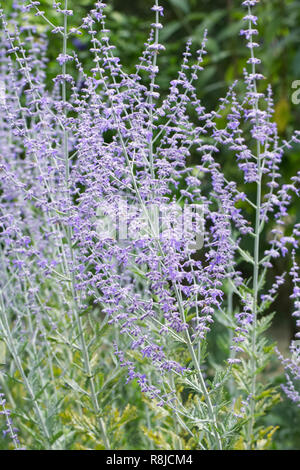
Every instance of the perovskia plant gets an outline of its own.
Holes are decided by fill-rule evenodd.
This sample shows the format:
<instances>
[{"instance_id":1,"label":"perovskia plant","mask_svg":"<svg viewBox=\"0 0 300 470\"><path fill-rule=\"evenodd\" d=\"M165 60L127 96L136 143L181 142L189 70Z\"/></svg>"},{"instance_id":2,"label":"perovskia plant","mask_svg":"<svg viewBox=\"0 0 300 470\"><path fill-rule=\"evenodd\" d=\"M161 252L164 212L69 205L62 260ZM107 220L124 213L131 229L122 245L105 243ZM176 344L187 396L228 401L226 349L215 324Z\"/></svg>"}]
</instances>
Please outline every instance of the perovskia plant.
<instances>
[{"instance_id":1,"label":"perovskia plant","mask_svg":"<svg viewBox=\"0 0 300 470\"><path fill-rule=\"evenodd\" d=\"M292 248L295 315L299 319L299 277L296 257L300 224L295 222L290 232L285 223L295 196L299 196L300 172L287 183L281 181L280 167L285 149L300 142L297 130L288 142L280 140L273 117L274 111L271 87L265 87L257 53L257 18L252 10L257 0L243 0L245 26L241 33L250 52L241 87L235 81L213 111L207 111L197 95L197 81L205 62L207 32L195 57L188 41L177 77L171 81L168 97L161 97L157 83L160 56L165 48L159 41L163 9L156 0L153 9L155 20L134 74L126 73L114 51L105 22L105 3L98 1L79 26L71 27L72 1L52 2L61 23L54 24L45 15L38 1L15 2L10 16L1 11L1 120L0 129L1 151L0 194L1 256L0 337L7 349L7 361L2 380L8 402L20 429L19 438L26 448L71 449L79 439L83 448L119 448L121 430L130 420L130 410L124 406L121 414L116 410L125 370L128 382L137 382L148 403L153 425L162 408L173 428L166 442L172 448L219 449L257 449L269 445L276 427L264 428L260 419L280 397L276 388L264 380L264 371L277 356L265 333L273 319L267 312L286 276L277 276L271 289L264 285L275 258L289 254ZM54 78L52 90L46 86L47 62L47 37L38 36L28 14L41 16L63 43L57 59L62 72ZM293 341L290 359L282 359L287 375L286 394L299 405L299 346ZM94 68L85 71L69 39L83 32L90 38ZM224 342L222 361L216 362L209 346L215 343L215 324ZM222 152L226 152L239 172L235 182L222 170ZM269 248L263 251L262 242L268 233ZM187 165L191 153L198 164ZM19 446L18 438L10 431L15 447ZM143 431L150 436L149 420Z\"/></svg>"}]
</instances>

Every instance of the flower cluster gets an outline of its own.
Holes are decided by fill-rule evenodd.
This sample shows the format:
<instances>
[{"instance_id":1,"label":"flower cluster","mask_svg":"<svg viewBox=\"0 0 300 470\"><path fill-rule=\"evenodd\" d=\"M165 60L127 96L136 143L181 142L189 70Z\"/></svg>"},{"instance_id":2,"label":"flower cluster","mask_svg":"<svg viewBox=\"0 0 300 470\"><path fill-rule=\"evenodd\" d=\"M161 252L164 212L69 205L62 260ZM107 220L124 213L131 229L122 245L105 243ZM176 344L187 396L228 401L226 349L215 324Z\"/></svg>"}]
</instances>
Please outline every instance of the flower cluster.
<instances>
[{"instance_id":1,"label":"flower cluster","mask_svg":"<svg viewBox=\"0 0 300 470\"><path fill-rule=\"evenodd\" d=\"M195 57L191 54L192 44L188 41L177 77L171 81L168 96L161 97L157 80L159 55L165 48L159 41L163 9L156 1L152 9L156 17L134 74L125 73L112 45L105 21L105 3L98 1L83 20L80 28L67 28L73 10L54 1L54 7L63 19L64 27L51 24L52 33L62 35L62 50L56 58L62 71L54 79L51 91L45 85L47 65L45 36L35 41L36 30L28 25L11 32L18 11L24 16L31 12L44 17L38 2L16 3L15 13L9 20L1 10L1 89L0 110L3 117L0 127L1 158L0 185L1 270L5 274L1 280L1 326L17 364L13 338L33 339L33 350L36 357L48 329L66 340L66 330L62 331L53 304L55 297L79 343L86 375L89 379L96 414L100 415L89 357L93 341L86 342L81 320L91 307L125 338L111 346L122 367L128 370L128 382L136 379L142 389L161 406L167 405L184 415L187 411L176 395L170 376L183 381L202 395L208 422L217 447L221 448L221 432L217 425L218 409L214 405L201 367L205 357L202 350L216 321L221 321L224 311L228 328L232 331L230 356L224 368L229 371L243 363L243 355L250 354L250 384L243 403L249 402L252 424L256 391L255 377L259 368L256 335L258 317L265 305L273 301L278 288L284 281L280 275L269 292L262 292L263 279L274 258L287 255L289 244L298 249L299 223L288 236L284 225L294 194L299 195L300 172L287 184L281 184L280 165L286 148L300 142L299 133L295 133L289 142L280 142L275 121L271 88L259 91L263 75L257 71L260 61L256 56L257 17L251 13L256 0L243 1L247 10L241 35L245 37L250 54L244 73L244 94L237 93L235 81L215 111L208 111L197 96L197 81L205 62L207 32ZM78 34L81 28L89 36L94 66L86 73L76 53L69 49L69 33ZM201 208L201 220L190 218L184 231L179 230L182 214L172 209L185 204ZM138 207L144 223L134 212L116 213L114 234L105 230L105 218L120 209L119 200L127 202L121 207ZM239 173L237 180L228 180L222 169L222 150L230 153ZM260 235L268 224L271 229L270 245L261 259ZM296 311L293 315L299 319L299 277L294 265ZM32 388L24 381L36 408L41 428L46 427ZM127 233L128 227L120 226L120 220L130 223L135 237L120 237L120 230ZM186 348L182 357L172 353L173 342ZM191 242L196 231L204 238L201 249ZM242 268L243 263L250 263L254 275L247 279ZM235 299L236 310L229 312L228 286ZM256 197L253 201L243 189L256 186ZM244 249L246 240L254 244L251 255ZM298 398L289 378L288 395ZM160 217L166 204L170 208L168 216ZM296 365L289 362L285 366L294 373ZM192 154L197 165L188 166ZM10 312L7 323L6 310Z\"/></svg>"}]
</instances>

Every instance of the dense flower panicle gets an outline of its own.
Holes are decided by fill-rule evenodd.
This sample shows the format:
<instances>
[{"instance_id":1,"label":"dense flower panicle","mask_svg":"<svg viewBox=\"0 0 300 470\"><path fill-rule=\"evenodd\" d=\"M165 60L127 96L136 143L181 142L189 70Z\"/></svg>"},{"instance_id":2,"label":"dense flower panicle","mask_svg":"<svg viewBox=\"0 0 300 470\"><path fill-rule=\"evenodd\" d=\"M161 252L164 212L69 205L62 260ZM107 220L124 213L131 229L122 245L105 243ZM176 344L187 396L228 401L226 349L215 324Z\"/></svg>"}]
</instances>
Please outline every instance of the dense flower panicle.
<instances>
[{"instance_id":1,"label":"dense flower panicle","mask_svg":"<svg viewBox=\"0 0 300 470\"><path fill-rule=\"evenodd\" d=\"M128 382L136 379L142 390L161 405L174 406L174 390L165 391L159 381L170 376L181 377L193 367L186 358L172 357L166 342L176 341L188 345L191 358L206 341L213 324L226 305L226 286L233 285L239 304L230 319L233 332L229 365L239 364L258 312L258 287L254 296L243 276L239 261L261 265L243 250L245 239L257 239L266 223L274 221L270 244L261 263L262 267L269 268L274 258L286 255L290 247L298 249L299 227L296 223L292 236L285 232L284 223L294 194L299 195L299 173L287 184L280 184L280 166L287 143L280 142L273 118L274 110L271 87L260 93L259 82L265 77L256 70L261 61L256 56L257 17L250 10L258 1L250 0L242 2L248 11L244 18L247 29L242 29L250 54L244 74L245 95L238 94L234 82L216 111L208 111L197 95L197 79L203 68L207 39L206 30L196 58L191 53L192 43L188 40L177 77L171 81L167 97L161 98L156 78L159 71L158 58L165 48L159 41L163 9L157 2L152 8L156 18L134 74L126 74L110 40L110 33L105 24L105 3L98 1L84 19L81 27L89 37L93 68L86 73L77 54L66 47L56 58L62 71L54 79L51 91L45 84L47 63L45 36L36 44L34 27L25 26L11 34L10 24L15 25L15 18L7 19L2 11L0 82L4 91L0 98L0 109L3 119L0 126L1 164L0 222L2 251L1 267L5 275L0 281L2 288L12 276L17 297L23 298L26 311L20 311L18 303L12 307L15 332L26 338L33 334L27 319L28 310L34 315L40 337L45 336L45 323L52 330L59 329L51 297L56 296L63 311L72 325L91 305L129 341L126 351L117 343L114 350L121 366L128 370ZM262 200L252 201L241 188L240 181L229 181L221 170L222 151L228 152L235 160L245 188L254 183L262 190ZM270 290L260 294L263 306L270 304L284 281L283 276L278 276ZM299 276L295 262L292 272L294 280L295 318L299 327ZM299 378L299 364L294 347L292 362L285 362L288 372ZM21 7L17 1L17 7L25 16L30 9L41 15L39 2L29 2ZM151 365L155 380L133 358L137 354ZM72 15L72 10L62 8L61 3L54 2L54 8L66 19ZM10 285L3 296L3 304L8 310L13 292ZM298 395L288 375L287 393L295 399ZM248 217L252 210L257 211L256 227ZM53 33L67 36L63 28L55 27ZM188 163L192 154L198 160L192 168ZM295 133L291 143L300 143L299 134ZM78 72L77 78L70 73L71 66ZM43 308L40 296L46 300ZM188 207L194 212L183 212Z\"/></svg>"}]
</instances>

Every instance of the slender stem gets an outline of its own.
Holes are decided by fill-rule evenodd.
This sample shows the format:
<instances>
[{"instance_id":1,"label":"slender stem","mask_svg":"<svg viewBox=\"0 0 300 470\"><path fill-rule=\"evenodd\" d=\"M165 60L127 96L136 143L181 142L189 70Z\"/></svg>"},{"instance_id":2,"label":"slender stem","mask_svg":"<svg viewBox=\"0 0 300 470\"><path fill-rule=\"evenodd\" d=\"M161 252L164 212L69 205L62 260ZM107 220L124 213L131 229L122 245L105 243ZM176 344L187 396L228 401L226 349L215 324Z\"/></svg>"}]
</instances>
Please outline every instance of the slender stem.
<instances>
[{"instance_id":1,"label":"slender stem","mask_svg":"<svg viewBox=\"0 0 300 470\"><path fill-rule=\"evenodd\" d=\"M189 352L190 352L192 361L195 368L200 388L204 396L207 405L209 416L213 424L213 432L215 437L217 448L218 450L222 450L222 444L220 436L217 430L217 421L215 413L211 399L208 391L206 385L194 348L188 330L185 330L185 335L188 348ZM183 309L179 291L175 283L174 288L177 300L178 300L179 310L183 321L185 321Z\"/></svg>"}]
</instances>

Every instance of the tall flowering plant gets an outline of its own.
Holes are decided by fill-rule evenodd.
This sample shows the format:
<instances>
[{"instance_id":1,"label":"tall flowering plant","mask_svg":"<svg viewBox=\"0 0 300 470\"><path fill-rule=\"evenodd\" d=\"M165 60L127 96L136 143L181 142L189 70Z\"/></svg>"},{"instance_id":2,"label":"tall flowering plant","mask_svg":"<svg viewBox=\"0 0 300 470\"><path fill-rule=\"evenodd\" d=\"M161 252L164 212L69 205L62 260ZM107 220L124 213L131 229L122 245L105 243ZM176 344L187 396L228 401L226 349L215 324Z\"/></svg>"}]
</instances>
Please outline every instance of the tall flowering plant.
<instances>
[{"instance_id":1,"label":"tall flowering plant","mask_svg":"<svg viewBox=\"0 0 300 470\"><path fill-rule=\"evenodd\" d=\"M280 275L268 291L263 284L275 258L287 255L292 246L295 316L299 317L298 267L296 260L300 224L295 223L291 233L287 231L285 222L295 195L299 196L300 172L287 183L281 183L280 167L285 149L300 142L296 131L288 142L280 140L273 117L272 90L261 85L260 61L257 57L257 19L252 10L257 0L242 1L245 11L243 35L249 52L241 89L235 81L213 111L207 110L197 95L197 81L205 62L207 32L194 58L188 41L177 77L171 81L168 97L161 97L157 81L159 58L165 48L159 41L164 9L155 1L152 29L134 73L126 73L114 51L105 22L105 4L99 0L78 27L70 27L72 13L70 0L52 3L62 23L56 25L45 16L38 1L15 2L11 16L1 11L1 153L0 192L1 254L0 334L8 352L7 380L17 380L31 406L19 416L25 436L34 428L36 437L29 438L29 447L65 448L73 444L74 432L88 436L101 448L113 448L115 436L106 409L104 376L111 373L113 383L121 370L126 371L126 383L136 381L147 398L171 415L178 435L172 446L205 449L261 448L276 429L262 429L259 420L278 398L277 390L260 379L275 353L264 335L273 317L265 314L285 279ZM45 36L38 36L30 23L30 13L42 17L55 35L61 36L62 49L56 59L62 71L54 79L51 91L46 85L47 61ZM288 381L283 387L289 397L298 403L299 349L293 341L291 358L283 359ZM89 35L94 66L86 71L71 46L70 37L83 33ZM227 356L217 363L209 347L220 330ZM223 173L222 156L226 151L240 175L236 181ZM70 406L77 408L81 422L70 417ZM263 253L262 242L267 232L269 246ZM191 154L197 165L188 164Z\"/></svg>"}]
</instances>

